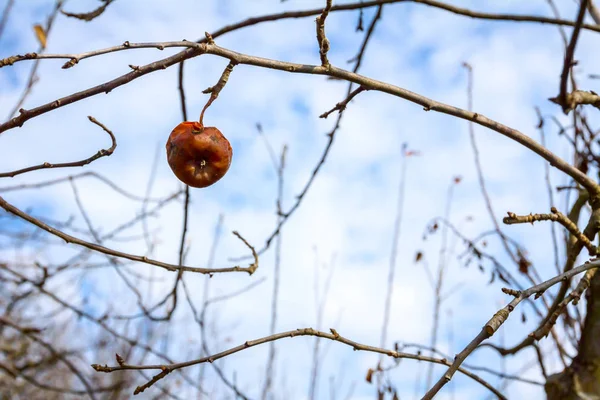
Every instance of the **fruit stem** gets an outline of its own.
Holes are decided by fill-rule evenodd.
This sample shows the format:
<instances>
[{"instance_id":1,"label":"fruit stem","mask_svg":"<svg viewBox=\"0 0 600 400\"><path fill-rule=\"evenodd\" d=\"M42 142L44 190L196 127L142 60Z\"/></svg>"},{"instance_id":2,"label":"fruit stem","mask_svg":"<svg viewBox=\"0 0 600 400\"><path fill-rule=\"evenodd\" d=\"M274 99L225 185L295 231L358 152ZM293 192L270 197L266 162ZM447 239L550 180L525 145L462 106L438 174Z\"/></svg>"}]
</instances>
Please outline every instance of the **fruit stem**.
<instances>
[{"instance_id":1,"label":"fruit stem","mask_svg":"<svg viewBox=\"0 0 600 400\"><path fill-rule=\"evenodd\" d=\"M216 99L228 80L231 72L237 63L231 60L223 72L217 84L204 90L203 93L207 94L209 93L211 94L210 98L202 110L200 116L199 121L203 126L203 120L204 114L206 110L214 101Z\"/></svg>"},{"instance_id":2,"label":"fruit stem","mask_svg":"<svg viewBox=\"0 0 600 400\"><path fill-rule=\"evenodd\" d=\"M202 110L199 118L199 122L203 127L203 120L204 114L206 110L212 103L216 98L216 96L211 95L210 99L208 101Z\"/></svg>"}]
</instances>

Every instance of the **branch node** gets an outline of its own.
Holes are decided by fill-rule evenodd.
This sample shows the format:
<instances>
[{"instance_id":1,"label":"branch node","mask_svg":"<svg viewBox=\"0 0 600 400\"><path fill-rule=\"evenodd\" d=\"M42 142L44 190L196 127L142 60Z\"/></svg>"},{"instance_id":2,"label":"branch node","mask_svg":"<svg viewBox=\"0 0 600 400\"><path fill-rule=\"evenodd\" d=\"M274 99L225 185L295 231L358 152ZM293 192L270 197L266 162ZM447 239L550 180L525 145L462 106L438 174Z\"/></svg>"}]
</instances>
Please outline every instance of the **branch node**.
<instances>
[{"instance_id":1,"label":"branch node","mask_svg":"<svg viewBox=\"0 0 600 400\"><path fill-rule=\"evenodd\" d=\"M322 14L316 18L316 31L317 39L319 46L320 57L322 66L328 69L332 68L327 57L327 53L330 48L330 43L325 34L325 21L332 7L332 0L327 0L326 6L323 10Z\"/></svg>"}]
</instances>

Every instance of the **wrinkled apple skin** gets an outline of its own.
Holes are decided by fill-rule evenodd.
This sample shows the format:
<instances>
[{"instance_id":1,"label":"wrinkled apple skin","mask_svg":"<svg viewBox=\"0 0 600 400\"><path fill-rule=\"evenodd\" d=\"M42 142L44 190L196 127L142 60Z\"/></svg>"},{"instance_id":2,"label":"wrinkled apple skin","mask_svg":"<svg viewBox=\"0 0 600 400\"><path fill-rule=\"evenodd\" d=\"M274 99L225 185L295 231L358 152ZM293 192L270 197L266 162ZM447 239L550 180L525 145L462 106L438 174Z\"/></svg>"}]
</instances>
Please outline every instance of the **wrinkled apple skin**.
<instances>
[{"instance_id":1,"label":"wrinkled apple skin","mask_svg":"<svg viewBox=\"0 0 600 400\"><path fill-rule=\"evenodd\" d=\"M168 163L178 179L191 187L202 188L212 185L221 179L227 172L231 164L232 156L232 149L230 143L216 127L205 127L199 122L186 121L181 123L174 128L170 135L166 145Z\"/></svg>"}]
</instances>

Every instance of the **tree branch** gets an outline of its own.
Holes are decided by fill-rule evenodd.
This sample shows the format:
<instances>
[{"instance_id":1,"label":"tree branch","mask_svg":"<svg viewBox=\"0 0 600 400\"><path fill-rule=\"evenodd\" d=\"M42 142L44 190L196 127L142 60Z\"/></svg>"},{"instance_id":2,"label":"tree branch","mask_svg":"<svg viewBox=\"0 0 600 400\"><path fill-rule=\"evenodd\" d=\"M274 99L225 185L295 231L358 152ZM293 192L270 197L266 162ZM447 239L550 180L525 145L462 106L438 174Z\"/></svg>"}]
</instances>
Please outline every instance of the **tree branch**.
<instances>
[{"instance_id":1,"label":"tree branch","mask_svg":"<svg viewBox=\"0 0 600 400\"><path fill-rule=\"evenodd\" d=\"M491 337L507 319L509 315L521 301L533 295L540 295L549 288L558 283L566 280L575 275L585 271L600 267L600 260L594 259L593 261L589 261L582 265L523 291L516 291L509 289L503 289L504 292L516 297L507 305L496 313L484 326L481 331L455 358L451 366L446 372L425 395L422 400L431 400L441 389L446 384L450 381L455 373L466 358L485 340Z\"/></svg>"}]
</instances>

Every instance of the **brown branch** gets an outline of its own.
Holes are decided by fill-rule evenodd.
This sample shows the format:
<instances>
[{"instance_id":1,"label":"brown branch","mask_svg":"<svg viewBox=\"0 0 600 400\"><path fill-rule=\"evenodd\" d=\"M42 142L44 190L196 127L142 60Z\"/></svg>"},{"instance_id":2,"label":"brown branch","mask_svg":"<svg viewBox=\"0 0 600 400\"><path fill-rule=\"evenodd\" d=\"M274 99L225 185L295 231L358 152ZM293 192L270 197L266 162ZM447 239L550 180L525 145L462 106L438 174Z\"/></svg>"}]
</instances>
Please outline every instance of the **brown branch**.
<instances>
[{"instance_id":1,"label":"brown branch","mask_svg":"<svg viewBox=\"0 0 600 400\"><path fill-rule=\"evenodd\" d=\"M375 14L368 28L358 53L355 57L348 61L349 62L355 61L355 65L352 72L356 73L359 69L361 65L364 54L367 46L374 32L376 26L382 15L383 5L379 5Z\"/></svg>"},{"instance_id":2,"label":"brown branch","mask_svg":"<svg viewBox=\"0 0 600 400\"><path fill-rule=\"evenodd\" d=\"M158 370L162 371L149 382L142 386L137 387L145 389L174 370L208 362L212 363L217 360L251 347L285 338L291 338L299 336L314 336L342 343L351 347L356 351L366 351L386 355L398 359L409 359L422 361L449 366L450 362L446 359L430 357L390 350L362 344L340 336L335 329L331 329L331 333L324 332L315 330L311 328L304 328L291 331L284 332L250 341L247 341L243 344L213 355L190 361L166 365L131 365L124 363L117 366L113 366L94 364L90 365L97 371L107 373L124 370ZM462 368L458 367L458 371L475 380L487 388L500 398L506 400L506 398L488 383L476 375Z\"/></svg>"},{"instance_id":3,"label":"brown branch","mask_svg":"<svg viewBox=\"0 0 600 400\"><path fill-rule=\"evenodd\" d=\"M84 166L102 157L106 157L112 155L117 146L116 139L113 133L104 125L91 116L87 116L89 120L100 127L110 136L112 144L110 148L106 149L102 149L92 156L83 160L73 162L52 164L47 162L37 165L24 168L10 172L0 173L0 178L9 177L13 177L17 175L36 170L56 168L77 167Z\"/></svg>"},{"instance_id":4,"label":"brown branch","mask_svg":"<svg viewBox=\"0 0 600 400\"><path fill-rule=\"evenodd\" d=\"M275 334L277 325L279 293L280 291L281 259L282 234L280 233L276 239L275 248L275 254L273 278L273 288L271 302L271 316L270 321L269 334ZM284 185L284 174L287 146L284 144L279 161L273 157L273 166L277 175L277 191L276 208L278 220L281 219ZM275 342L270 342L268 352L267 363L265 370L265 380L262 391L261 399L266 400L271 390L275 367L275 361L276 353ZM262 132L260 125L257 125L259 134L263 137L268 152L274 157L273 150L267 138Z\"/></svg>"},{"instance_id":5,"label":"brown branch","mask_svg":"<svg viewBox=\"0 0 600 400\"><path fill-rule=\"evenodd\" d=\"M8 118L12 118L21 107L31 92L34 86L38 81L37 72L40 60L37 58L31 70L24 90L21 96L13 108L8 114ZM57 15L65 0L56 0L54 8L48 17L45 26L43 27L43 31L46 38L48 37L53 26ZM44 52L46 48L46 43L40 43L37 54ZM0 67L3 67L3 60L0 60Z\"/></svg>"},{"instance_id":6,"label":"brown branch","mask_svg":"<svg viewBox=\"0 0 600 400\"><path fill-rule=\"evenodd\" d=\"M295 73L323 75L331 76L359 84L370 90L375 90L390 94L420 105L427 111L435 111L471 121L502 134L516 141L546 159L552 165L569 175L593 194L600 194L600 189L595 181L523 133L488 118L480 114L471 112L433 100L408 90L335 67L326 68L319 66L291 63L251 56L239 53L216 46L207 46L206 53L225 57L238 63L279 70Z\"/></svg>"},{"instance_id":7,"label":"brown branch","mask_svg":"<svg viewBox=\"0 0 600 400\"><path fill-rule=\"evenodd\" d=\"M558 105L562 105L564 110L566 114L573 110L579 105L591 105L596 108L600 110L600 96L593 91L576 90L566 94L564 98L558 97L549 98L550 101Z\"/></svg>"},{"instance_id":8,"label":"brown branch","mask_svg":"<svg viewBox=\"0 0 600 400\"><path fill-rule=\"evenodd\" d=\"M183 121L187 121L187 111L185 91L183 82L184 78L184 67L185 63L181 62L179 65L178 78L178 90L180 99L180 103L182 114Z\"/></svg>"},{"instance_id":9,"label":"brown branch","mask_svg":"<svg viewBox=\"0 0 600 400\"><path fill-rule=\"evenodd\" d=\"M107 185L116 192L134 201L145 201L153 203L158 203L163 201L165 199L159 198L144 198L130 193L118 186L109 179L93 171L88 171L77 174L37 183L22 184L11 186L0 187L0 193L4 193L12 191L31 189L37 189L86 177L92 177L97 179Z\"/></svg>"},{"instance_id":10,"label":"brown branch","mask_svg":"<svg viewBox=\"0 0 600 400\"><path fill-rule=\"evenodd\" d=\"M436 1L428 0L373 0L363 2L338 5L331 7L331 12L343 11L360 10L386 4L413 2L434 8L445 10L455 14L472 18L496 21L525 22L538 23L562 26L575 26L574 21L556 18L556 19L539 16L504 14L497 14L481 12L477 12ZM233 31L265 22L308 17L321 14L323 10L322 8L308 10L278 13L255 17L244 20L234 24L228 25L212 33L212 39ZM81 53L81 55L46 55L35 53L28 53L24 55L13 56L0 60L0 68L6 65L11 65L15 62L41 58L68 58L73 60L73 65L66 66L67 68L74 65L78 60L89 57L88 53ZM583 24L582 28L590 31L600 32L600 25ZM208 43L207 39L202 39L197 43ZM125 47L110 51L126 50Z\"/></svg>"},{"instance_id":11,"label":"brown branch","mask_svg":"<svg viewBox=\"0 0 600 400\"><path fill-rule=\"evenodd\" d=\"M215 101L219 94L226 84L233 69L236 64L234 61L230 61L224 70L219 80L215 85L204 90L202 93L206 94L210 93L211 95L208 101L202 110L199 119L200 124L203 124L203 120L204 114L207 108ZM210 36L207 32L207 37Z\"/></svg>"},{"instance_id":12,"label":"brown branch","mask_svg":"<svg viewBox=\"0 0 600 400\"><path fill-rule=\"evenodd\" d=\"M585 276L580 281L576 287L559 305L546 322L530 335L532 337L536 340L540 340L548 335L558 319L558 318L564 311L570 302L577 305L584 291L590 286L591 280L594 276L597 270L593 269L586 272Z\"/></svg>"},{"instance_id":13,"label":"brown branch","mask_svg":"<svg viewBox=\"0 0 600 400\"><path fill-rule=\"evenodd\" d=\"M26 110L22 109L19 116L15 117L0 125L0 133L13 128L22 126L23 123L35 117L53 110L101 93L107 93L138 78L154 71L161 70L178 63L186 59L194 57L200 54L203 50L203 46L191 43L186 47L192 47L162 60L148 64L110 81L56 100L30 110Z\"/></svg>"},{"instance_id":14,"label":"brown branch","mask_svg":"<svg viewBox=\"0 0 600 400\"><path fill-rule=\"evenodd\" d=\"M104 0L104 4L95 9L90 12L84 13L72 13L61 10L61 13L66 16L74 18L88 22L94 19L103 14L106 9L114 0Z\"/></svg>"},{"instance_id":15,"label":"brown branch","mask_svg":"<svg viewBox=\"0 0 600 400\"><path fill-rule=\"evenodd\" d=\"M592 18L596 24L600 25L600 10L597 9L595 5L593 1L594 0L589 0L588 5L588 7L589 13Z\"/></svg>"},{"instance_id":16,"label":"brown branch","mask_svg":"<svg viewBox=\"0 0 600 400\"><path fill-rule=\"evenodd\" d=\"M326 6L323 10L320 16L316 18L316 31L317 41L319 45L319 50L322 67L329 67L330 63L327 57L327 53L330 48L330 43L326 36L325 31L325 21L332 7L332 0L326 0Z\"/></svg>"},{"instance_id":17,"label":"brown branch","mask_svg":"<svg viewBox=\"0 0 600 400\"><path fill-rule=\"evenodd\" d=\"M231 272L246 272L251 275L256 269L258 265L258 259L253 247L236 232L233 233L238 237L252 250L255 262L246 268L237 266L233 267L213 269L194 267L176 265L154 260L144 256L134 255L111 249L74 237L52 227L22 211L4 200L4 198L0 197L0 207L45 231L64 240L68 243L72 243L104 254L113 256L160 267L169 271L185 271L208 274Z\"/></svg>"},{"instance_id":18,"label":"brown branch","mask_svg":"<svg viewBox=\"0 0 600 400\"><path fill-rule=\"evenodd\" d=\"M434 295L431 330L430 341L430 348L435 348L437 344L440 319L440 311L442 303L442 291L445 279L445 273L448 267L448 254L447 243L448 229L451 225L448 223L450 216L450 212L455 188L460 181L460 177L454 177L448 187L444 215L443 219L446 223L442 224L440 246L438 257L438 265L434 282ZM431 384L433 369L433 364L429 364L426 379L426 384L428 388Z\"/></svg>"},{"instance_id":19,"label":"brown branch","mask_svg":"<svg viewBox=\"0 0 600 400\"><path fill-rule=\"evenodd\" d=\"M545 384L539 381L534 380L522 377L522 376L500 372L484 366L469 365L465 363L463 367L472 370L485 372L496 376L505 379L517 381L533 385L542 386ZM430 351L442 357L447 359L452 357L445 354L438 349L416 343L403 343L401 346L402 349L409 347L413 347L417 349Z\"/></svg>"},{"instance_id":20,"label":"brown branch","mask_svg":"<svg viewBox=\"0 0 600 400\"><path fill-rule=\"evenodd\" d=\"M292 207L285 213L280 213L281 218L278 222L277 226L268 238L264 246L259 252L260 255L269 248L272 242L279 234L281 229L293 213L298 209L306 194L310 188L321 168L324 164L328 156L335 139L335 135L339 128L344 114L340 112L337 117L334 127L327 135L328 139L327 143L319 160L313 170L307 182L301 191L296 197L296 201ZM356 62L352 72L356 73L360 67L361 62L366 50L367 45L374 31L375 27L381 16L382 6L380 5L370 24L368 31L364 37L358 54L354 61ZM353 83L351 81L347 88L346 98L351 95Z\"/></svg>"},{"instance_id":21,"label":"brown branch","mask_svg":"<svg viewBox=\"0 0 600 400\"><path fill-rule=\"evenodd\" d=\"M484 326L481 331L455 358L451 366L437 382L425 395L422 400L431 400L451 379L460 366L469 355L485 340L491 337L507 319L511 313L519 303L530 296L540 294L556 284L566 280L575 275L585 271L600 267L600 260L594 260L572 269L557 276L523 291L512 291L509 289L503 289L504 292L515 296L515 298L507 305L496 313Z\"/></svg>"},{"instance_id":22,"label":"brown branch","mask_svg":"<svg viewBox=\"0 0 600 400\"><path fill-rule=\"evenodd\" d=\"M346 108L349 102L357 95L362 92L366 90L364 87L360 86L358 88L353 91L342 101L338 103L330 110L320 115L319 118L326 118L332 113L338 110L341 114Z\"/></svg>"},{"instance_id":23,"label":"brown branch","mask_svg":"<svg viewBox=\"0 0 600 400\"><path fill-rule=\"evenodd\" d=\"M597 248L591 243L590 239L581 232L575 223L566 216L558 211L555 207L551 207L551 214L531 214L523 216L518 216L514 213L508 211L508 216L503 219L504 224L511 224L530 223L532 224L537 221L553 221L558 222L562 225L587 248L591 256L597 255Z\"/></svg>"},{"instance_id":24,"label":"brown branch","mask_svg":"<svg viewBox=\"0 0 600 400\"><path fill-rule=\"evenodd\" d=\"M500 133L514 140L533 151L548 161L552 165L569 175L594 195L600 194L600 188L595 181L523 133L488 118L480 114L471 112L433 100L405 89L332 66L328 68L320 66L290 63L242 54L214 45L201 44L158 62L154 62L104 84L70 95L51 103L46 104L28 111L23 111L20 116L14 118L0 125L0 132L22 125L25 121L54 109L80 100L102 92L107 92L132 80L151 72L162 69L203 53L207 53L227 58L239 64L244 64L296 73L332 76L361 85L370 90L376 90L396 96L420 105L427 111L435 111L471 121Z\"/></svg>"},{"instance_id":25,"label":"brown branch","mask_svg":"<svg viewBox=\"0 0 600 400\"><path fill-rule=\"evenodd\" d=\"M473 122L469 122L469 134L471 146L473 151L475 164L480 188L489 215L495 230L500 238L504 249L514 263L518 265L520 260L513 252L509 246L507 238L501 229L496 217L489 194L487 190L481 163L479 151L476 140L474 126ZM468 110L472 112L473 108L473 68L469 63L465 62L463 64L467 71L467 80Z\"/></svg>"},{"instance_id":26,"label":"brown branch","mask_svg":"<svg viewBox=\"0 0 600 400\"><path fill-rule=\"evenodd\" d=\"M44 287L34 280L16 271L6 268L4 270L17 277L23 282L27 282L35 286L38 291L66 309L70 310L79 318L85 319L97 325L106 332L116 338L130 345L130 346L138 348L156 356L169 363L173 362L167 355L160 352L150 345L140 342L140 338L128 337L119 333L108 325L106 322L106 318L101 317L97 318L87 312L83 309L78 308L67 302L51 291L45 289Z\"/></svg>"},{"instance_id":27,"label":"brown branch","mask_svg":"<svg viewBox=\"0 0 600 400\"><path fill-rule=\"evenodd\" d=\"M247 268L246 269L249 274L253 274L258 267L258 255L254 247L247 242L247 240L242 237L237 231L233 231L232 233L240 239L251 251L254 262Z\"/></svg>"},{"instance_id":28,"label":"brown branch","mask_svg":"<svg viewBox=\"0 0 600 400\"><path fill-rule=\"evenodd\" d=\"M389 266L387 279L386 292L384 303L384 310L380 338L380 347L386 346L390 316L392 307L392 302L394 291L395 276L397 265L397 258L403 218L406 181L406 174L408 162L408 157L406 153L406 148L407 144L403 143L401 150L401 159L400 178L398 184L398 194L396 206L396 214L393 226L392 242L389 260ZM378 365L381 364L383 355L379 357ZM378 380L378 390L381 388L380 380ZM378 379L381 377L378 374Z\"/></svg>"},{"instance_id":29,"label":"brown branch","mask_svg":"<svg viewBox=\"0 0 600 400\"><path fill-rule=\"evenodd\" d=\"M578 256L583 248L583 242L579 241L575 236L571 234L566 244L567 250L567 259L564 266L564 271L568 271L572 269ZM559 307L561 302L565 297L570 286L570 281L568 278L562 282L546 315L538 326L543 327L552 316L555 310ZM535 345L533 335L529 335L518 344L512 347L507 349L496 346L492 344L482 344L493 348L503 355L515 354L526 347ZM580 216L581 210L588 201L588 193L584 191L580 191L578 196L567 218L577 225ZM583 233L588 239L593 240L598 230L598 222L600 218L599 212L594 211Z\"/></svg>"},{"instance_id":30,"label":"brown branch","mask_svg":"<svg viewBox=\"0 0 600 400\"><path fill-rule=\"evenodd\" d=\"M26 374L22 371L19 371L12 367L5 364L0 363L0 368L9 374L14 378L19 378L24 380L30 384L42 390L44 390L66 394L70 394L83 396L89 393L85 390L78 390L66 387L60 387L54 386L37 381L36 379ZM109 386L99 387L92 389L92 393L101 393L118 391L123 387L126 382L124 381L117 381Z\"/></svg>"},{"instance_id":31,"label":"brown branch","mask_svg":"<svg viewBox=\"0 0 600 400\"><path fill-rule=\"evenodd\" d=\"M556 273L560 273L560 265L558 249L558 241L555 226L554 224L550 224L553 248L554 259L555 263ZM553 192L552 185L550 178L550 169L548 164L544 162L545 181L548 194L549 204L551 208L555 206L554 196ZM545 141L544 120L539 107L535 107L536 115L537 113L539 119L538 126L539 132L540 130L541 145L545 147L546 145Z\"/></svg>"},{"instance_id":32,"label":"brown branch","mask_svg":"<svg viewBox=\"0 0 600 400\"><path fill-rule=\"evenodd\" d=\"M0 19L0 38L5 28L15 0L8 0L5 6L3 11L2 16Z\"/></svg>"},{"instance_id":33,"label":"brown branch","mask_svg":"<svg viewBox=\"0 0 600 400\"><path fill-rule=\"evenodd\" d=\"M581 0L579 11L573 32L569 43L566 50L560 83L560 92L555 102L561 105L564 113L568 115L569 109L569 103L567 103L567 95L568 91L567 86L568 82L567 81L571 70L574 64L574 53L586 12L587 5L589 0Z\"/></svg>"},{"instance_id":34,"label":"brown branch","mask_svg":"<svg viewBox=\"0 0 600 400\"><path fill-rule=\"evenodd\" d=\"M9 319L3 316L0 316L0 324L8 326L18 331L22 334L45 348L55 357L60 360L74 373L84 386L87 394L91 399L95 399L94 391L87 379L71 361L61 354L49 343L39 338L36 334L39 332L35 329L21 326Z\"/></svg>"}]
</instances>

